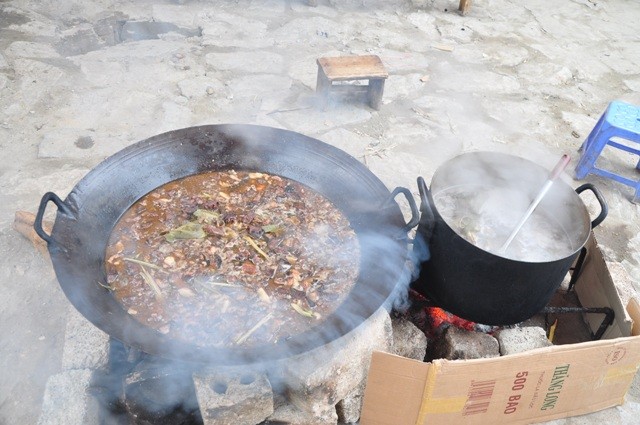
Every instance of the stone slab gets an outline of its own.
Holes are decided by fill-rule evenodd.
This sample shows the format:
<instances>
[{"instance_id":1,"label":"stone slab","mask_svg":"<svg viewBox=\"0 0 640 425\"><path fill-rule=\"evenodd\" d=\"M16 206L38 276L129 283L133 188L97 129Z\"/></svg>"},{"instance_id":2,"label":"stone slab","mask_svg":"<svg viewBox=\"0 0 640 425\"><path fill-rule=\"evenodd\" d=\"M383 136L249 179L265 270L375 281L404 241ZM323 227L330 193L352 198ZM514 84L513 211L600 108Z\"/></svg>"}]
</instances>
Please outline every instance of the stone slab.
<instances>
[{"instance_id":1,"label":"stone slab","mask_svg":"<svg viewBox=\"0 0 640 425\"><path fill-rule=\"evenodd\" d=\"M205 58L207 63L210 68L221 71L232 71L253 74L265 73L266 74L282 74L284 67L284 60L281 55L264 51L253 51L249 52L213 53L207 54Z\"/></svg>"},{"instance_id":2,"label":"stone slab","mask_svg":"<svg viewBox=\"0 0 640 425\"><path fill-rule=\"evenodd\" d=\"M106 158L132 143L131 142L108 135L102 134L79 128L58 128L51 129L43 136L38 149L38 158L73 158L77 159L92 158Z\"/></svg>"},{"instance_id":3,"label":"stone slab","mask_svg":"<svg viewBox=\"0 0 640 425\"><path fill-rule=\"evenodd\" d=\"M92 371L87 369L65 371L51 376L48 380L45 389L41 413L37 425L51 425L72 424L99 425L99 410L97 402L90 393Z\"/></svg>"},{"instance_id":4,"label":"stone slab","mask_svg":"<svg viewBox=\"0 0 640 425\"><path fill-rule=\"evenodd\" d=\"M6 59L4 55L1 52L0 55L0 70L4 70L8 68L9 68L9 64Z\"/></svg>"},{"instance_id":5,"label":"stone slab","mask_svg":"<svg viewBox=\"0 0 640 425\"><path fill-rule=\"evenodd\" d=\"M15 41L9 45L9 46L5 51L5 55L14 58L55 58L60 56L58 52L51 45L42 43L23 41Z\"/></svg>"},{"instance_id":6,"label":"stone slab","mask_svg":"<svg viewBox=\"0 0 640 425\"><path fill-rule=\"evenodd\" d=\"M347 130L343 128L336 128L325 133L318 137L321 140L344 151L359 160L362 160L367 148L377 141L374 138Z\"/></svg>"},{"instance_id":7,"label":"stone slab","mask_svg":"<svg viewBox=\"0 0 640 425\"><path fill-rule=\"evenodd\" d=\"M85 369L104 369L108 366L109 356L109 336L95 326L85 318L74 308L70 306L66 328L62 362L62 370Z\"/></svg>"}]
</instances>

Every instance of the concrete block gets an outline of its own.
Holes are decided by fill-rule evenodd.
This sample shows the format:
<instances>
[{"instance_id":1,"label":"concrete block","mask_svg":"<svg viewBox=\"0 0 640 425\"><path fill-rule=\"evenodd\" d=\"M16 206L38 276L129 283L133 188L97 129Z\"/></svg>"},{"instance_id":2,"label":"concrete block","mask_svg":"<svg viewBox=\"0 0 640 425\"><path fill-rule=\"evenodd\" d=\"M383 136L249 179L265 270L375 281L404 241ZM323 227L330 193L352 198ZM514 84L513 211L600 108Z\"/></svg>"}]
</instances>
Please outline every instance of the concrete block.
<instances>
[{"instance_id":1,"label":"concrete block","mask_svg":"<svg viewBox=\"0 0 640 425\"><path fill-rule=\"evenodd\" d=\"M464 330L454 327L449 327L444 333L442 338L436 343L435 352L435 358L443 358L451 360L460 359L467 359L499 357L499 348L498 341L491 336L480 332L473 332Z\"/></svg>"},{"instance_id":2,"label":"concrete block","mask_svg":"<svg viewBox=\"0 0 640 425\"><path fill-rule=\"evenodd\" d=\"M252 372L234 374L218 373L213 372L209 374L199 374L193 376L198 401L203 419L205 425L225 425L229 424L244 425L253 425L261 422L274 413L274 401L272 388L270 382L264 374Z\"/></svg>"},{"instance_id":3,"label":"concrete block","mask_svg":"<svg viewBox=\"0 0 640 425\"><path fill-rule=\"evenodd\" d=\"M288 395L292 403L301 409L315 415L321 414L346 397L366 380L371 358L372 350L391 351L392 341L391 321L388 312L382 307L364 323L350 333L330 343L302 355L288 359L285 366L284 377L289 388Z\"/></svg>"},{"instance_id":4,"label":"concrete block","mask_svg":"<svg viewBox=\"0 0 640 425\"><path fill-rule=\"evenodd\" d=\"M499 344L501 355L513 354L553 345L547 338L545 330L540 327L518 327L514 328L508 328L502 329L496 332L496 338Z\"/></svg>"},{"instance_id":5,"label":"concrete block","mask_svg":"<svg viewBox=\"0 0 640 425\"><path fill-rule=\"evenodd\" d=\"M417 360L424 361L427 348L427 338L425 334L412 323L408 320L404 318L392 318L393 342L393 352L397 355Z\"/></svg>"},{"instance_id":6,"label":"concrete block","mask_svg":"<svg viewBox=\"0 0 640 425\"><path fill-rule=\"evenodd\" d=\"M62 370L85 369L99 369L107 367L109 359L109 335L96 327L86 319L74 308L70 306L65 334L65 340L63 349L62 364Z\"/></svg>"},{"instance_id":7,"label":"concrete block","mask_svg":"<svg viewBox=\"0 0 640 425\"><path fill-rule=\"evenodd\" d=\"M99 404L89 392L93 371L86 369L70 370L51 376L48 380L45 389L41 413L37 425L49 425L72 424L95 425L99 424Z\"/></svg>"}]
</instances>

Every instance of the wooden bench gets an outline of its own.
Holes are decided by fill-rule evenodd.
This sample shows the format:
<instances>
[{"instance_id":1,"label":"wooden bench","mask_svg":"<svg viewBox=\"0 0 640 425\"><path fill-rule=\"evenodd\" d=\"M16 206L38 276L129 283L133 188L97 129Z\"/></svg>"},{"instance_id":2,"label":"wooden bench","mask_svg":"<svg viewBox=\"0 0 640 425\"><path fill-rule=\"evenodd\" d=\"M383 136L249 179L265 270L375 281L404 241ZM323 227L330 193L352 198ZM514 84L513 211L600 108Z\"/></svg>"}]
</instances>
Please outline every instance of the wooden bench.
<instances>
[{"instance_id":1,"label":"wooden bench","mask_svg":"<svg viewBox=\"0 0 640 425\"><path fill-rule=\"evenodd\" d=\"M334 81L347 81L368 80L367 93L369 105L374 109L379 109L383 93L385 80L389 75L379 57L375 55L362 56L326 57L317 59L318 70L316 92L321 95L325 106L326 106Z\"/></svg>"}]
</instances>

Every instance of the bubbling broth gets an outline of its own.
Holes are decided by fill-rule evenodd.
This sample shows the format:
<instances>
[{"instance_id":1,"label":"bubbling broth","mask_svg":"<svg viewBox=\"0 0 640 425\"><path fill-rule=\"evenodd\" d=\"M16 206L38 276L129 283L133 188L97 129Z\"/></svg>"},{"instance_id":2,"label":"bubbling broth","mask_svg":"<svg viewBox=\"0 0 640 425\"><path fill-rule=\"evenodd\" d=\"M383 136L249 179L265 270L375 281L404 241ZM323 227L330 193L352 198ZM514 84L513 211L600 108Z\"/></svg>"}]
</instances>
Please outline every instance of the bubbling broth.
<instances>
[{"instance_id":1,"label":"bubbling broth","mask_svg":"<svg viewBox=\"0 0 640 425\"><path fill-rule=\"evenodd\" d=\"M356 235L345 216L328 200L304 185L275 175L230 170L198 174L168 183L143 196L119 220L112 233L106 251L107 284L126 311L140 322L164 334L202 346L228 347L276 343L316 326L339 307L355 284L359 271L360 248Z\"/></svg>"},{"instance_id":2,"label":"bubbling broth","mask_svg":"<svg viewBox=\"0 0 640 425\"><path fill-rule=\"evenodd\" d=\"M469 242L484 250L510 259L529 262L541 262L552 261L564 258L573 253L575 248L570 237L552 215L546 214L539 208L534 211L505 252L501 252L500 249L526 210L531 200L520 191L515 189L483 187L475 184L471 188L465 185L446 189L434 195L434 201L440 214L446 223L459 235Z\"/></svg>"}]
</instances>

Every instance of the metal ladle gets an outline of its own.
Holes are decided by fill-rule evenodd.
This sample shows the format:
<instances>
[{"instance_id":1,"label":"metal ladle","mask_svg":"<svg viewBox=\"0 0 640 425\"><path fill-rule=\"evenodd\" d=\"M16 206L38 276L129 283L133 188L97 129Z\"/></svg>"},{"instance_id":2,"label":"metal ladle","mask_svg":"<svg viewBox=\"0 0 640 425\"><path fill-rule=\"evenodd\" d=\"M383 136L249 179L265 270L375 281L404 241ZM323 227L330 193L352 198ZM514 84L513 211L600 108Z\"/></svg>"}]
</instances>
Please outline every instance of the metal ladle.
<instances>
[{"instance_id":1,"label":"metal ladle","mask_svg":"<svg viewBox=\"0 0 640 425\"><path fill-rule=\"evenodd\" d=\"M499 253L504 253L538 205L544 197L551 187L553 183L566 167L570 161L570 155L564 154L551 172L548 178L534 200L532 201L527 210L499 250Z\"/></svg>"}]
</instances>

